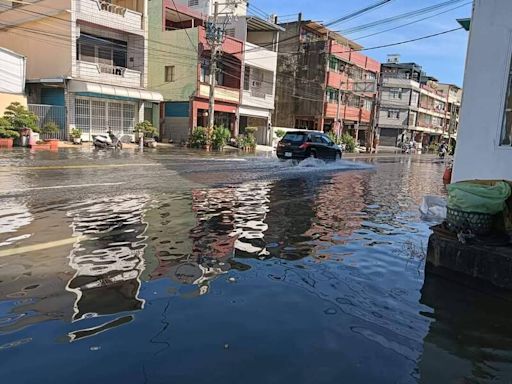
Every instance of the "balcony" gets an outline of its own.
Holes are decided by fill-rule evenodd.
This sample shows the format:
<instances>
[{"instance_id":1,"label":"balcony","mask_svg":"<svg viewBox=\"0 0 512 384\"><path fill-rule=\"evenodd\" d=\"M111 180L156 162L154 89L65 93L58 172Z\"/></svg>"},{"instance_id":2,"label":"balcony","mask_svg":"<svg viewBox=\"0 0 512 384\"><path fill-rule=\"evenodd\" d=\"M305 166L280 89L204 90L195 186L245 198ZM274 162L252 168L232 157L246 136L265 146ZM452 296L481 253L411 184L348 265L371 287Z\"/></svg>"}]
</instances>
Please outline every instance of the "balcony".
<instances>
[{"instance_id":1,"label":"balcony","mask_svg":"<svg viewBox=\"0 0 512 384\"><path fill-rule=\"evenodd\" d=\"M142 13L116 4L116 0L111 2L102 0L74 0L76 5L76 14L77 20L80 20L117 30L121 30L126 32L140 35L144 35L144 30Z\"/></svg>"},{"instance_id":2,"label":"balcony","mask_svg":"<svg viewBox=\"0 0 512 384\"><path fill-rule=\"evenodd\" d=\"M330 70L327 74L327 86L335 89L350 90L352 89L352 85L349 81L348 77L346 74L337 72Z\"/></svg>"},{"instance_id":3,"label":"balcony","mask_svg":"<svg viewBox=\"0 0 512 384\"><path fill-rule=\"evenodd\" d=\"M225 101L238 104L240 101L240 91L237 89L233 89L219 86L215 87L214 95L216 100ZM205 98L209 98L210 86L207 84L199 84L199 96Z\"/></svg>"},{"instance_id":4,"label":"balcony","mask_svg":"<svg viewBox=\"0 0 512 384\"><path fill-rule=\"evenodd\" d=\"M384 74L382 77L382 82L383 86L391 87L406 88L410 88L419 89L421 85L417 82L413 80L399 77L392 77Z\"/></svg>"},{"instance_id":5,"label":"balcony","mask_svg":"<svg viewBox=\"0 0 512 384\"><path fill-rule=\"evenodd\" d=\"M112 85L117 85L126 87L141 88L141 73L138 71L131 70L127 68L103 64L94 63L82 61L77 61L77 72L76 77L83 80Z\"/></svg>"}]
</instances>

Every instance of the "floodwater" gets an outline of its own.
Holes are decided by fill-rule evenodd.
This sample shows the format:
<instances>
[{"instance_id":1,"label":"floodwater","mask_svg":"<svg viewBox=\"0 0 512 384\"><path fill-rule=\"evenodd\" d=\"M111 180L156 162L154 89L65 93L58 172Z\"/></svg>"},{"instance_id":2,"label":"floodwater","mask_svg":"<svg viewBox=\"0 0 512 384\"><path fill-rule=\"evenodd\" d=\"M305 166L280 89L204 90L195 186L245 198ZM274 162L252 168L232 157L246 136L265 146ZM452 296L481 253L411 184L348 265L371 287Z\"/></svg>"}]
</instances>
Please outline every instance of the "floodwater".
<instances>
[{"instance_id":1,"label":"floodwater","mask_svg":"<svg viewBox=\"0 0 512 384\"><path fill-rule=\"evenodd\" d=\"M493 383L512 383L512 309L509 303L423 273L430 224L420 221L417 207L424 194L446 194L442 181L443 166L427 157L392 157L325 164L317 160L296 165L267 157L219 155L171 149L143 153L124 151L120 153L71 150L35 153L20 151L0 151L0 366L2 383Z\"/></svg>"}]
</instances>

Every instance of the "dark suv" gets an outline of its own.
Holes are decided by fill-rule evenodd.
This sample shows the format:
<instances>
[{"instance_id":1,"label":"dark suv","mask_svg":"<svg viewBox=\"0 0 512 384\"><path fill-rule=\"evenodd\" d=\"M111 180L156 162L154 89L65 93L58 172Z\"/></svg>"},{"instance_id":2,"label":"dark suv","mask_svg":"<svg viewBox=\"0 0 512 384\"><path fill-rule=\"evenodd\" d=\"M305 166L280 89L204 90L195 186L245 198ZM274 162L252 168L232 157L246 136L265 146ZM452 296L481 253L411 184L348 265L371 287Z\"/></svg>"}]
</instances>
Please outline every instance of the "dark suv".
<instances>
[{"instance_id":1,"label":"dark suv","mask_svg":"<svg viewBox=\"0 0 512 384\"><path fill-rule=\"evenodd\" d=\"M286 133L282 140L278 143L277 150L277 157L280 159L295 159L302 160L306 158L311 157L329 160L334 160L341 159L342 155L342 149L337 145L326 135L321 132L315 131L291 131Z\"/></svg>"}]
</instances>

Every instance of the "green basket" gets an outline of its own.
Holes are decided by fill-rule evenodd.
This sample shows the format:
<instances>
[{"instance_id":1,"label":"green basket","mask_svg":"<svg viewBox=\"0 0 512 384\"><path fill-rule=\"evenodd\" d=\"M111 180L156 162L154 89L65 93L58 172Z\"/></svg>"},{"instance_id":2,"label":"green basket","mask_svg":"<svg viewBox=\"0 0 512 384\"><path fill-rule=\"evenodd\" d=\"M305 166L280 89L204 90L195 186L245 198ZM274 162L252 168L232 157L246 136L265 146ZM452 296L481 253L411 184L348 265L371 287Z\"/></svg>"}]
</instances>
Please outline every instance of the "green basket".
<instances>
[{"instance_id":1,"label":"green basket","mask_svg":"<svg viewBox=\"0 0 512 384\"><path fill-rule=\"evenodd\" d=\"M448 228L452 231L457 233L470 231L472 233L476 235L486 235L492 232L495 216L490 214L474 212L466 212L451 208L448 207L446 220Z\"/></svg>"}]
</instances>

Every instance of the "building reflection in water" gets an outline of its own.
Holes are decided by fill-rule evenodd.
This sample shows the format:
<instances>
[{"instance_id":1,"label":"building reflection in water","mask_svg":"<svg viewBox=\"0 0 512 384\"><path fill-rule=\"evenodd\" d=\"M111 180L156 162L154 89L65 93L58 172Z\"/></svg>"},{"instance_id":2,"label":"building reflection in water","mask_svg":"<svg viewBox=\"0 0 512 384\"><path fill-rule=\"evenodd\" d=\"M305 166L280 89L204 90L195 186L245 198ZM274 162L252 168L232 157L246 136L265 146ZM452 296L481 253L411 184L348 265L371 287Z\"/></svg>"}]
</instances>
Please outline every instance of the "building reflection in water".
<instances>
[{"instance_id":1,"label":"building reflection in water","mask_svg":"<svg viewBox=\"0 0 512 384\"><path fill-rule=\"evenodd\" d=\"M144 195L125 195L119 197L87 202L67 213L72 219L73 236L78 239L69 255L69 264L76 271L73 277L68 283L67 289L76 294L73 319L75 321L87 318L135 311L143 308L144 300L138 297L141 284L140 277L144 269L144 250L147 245L145 234L148 225L144 220L144 208L149 198ZM73 333L72 339L79 335L88 335L92 330L84 330ZM108 329L111 322L96 328L98 332ZM113 320L113 325L123 324L127 318Z\"/></svg>"},{"instance_id":2,"label":"building reflection in water","mask_svg":"<svg viewBox=\"0 0 512 384\"><path fill-rule=\"evenodd\" d=\"M509 296L507 300L494 295L481 293L433 275L427 272L421 294L421 303L433 309L431 313L423 313L433 320L424 339L424 349L419 363L420 383L510 383L512 378L512 309Z\"/></svg>"}]
</instances>

